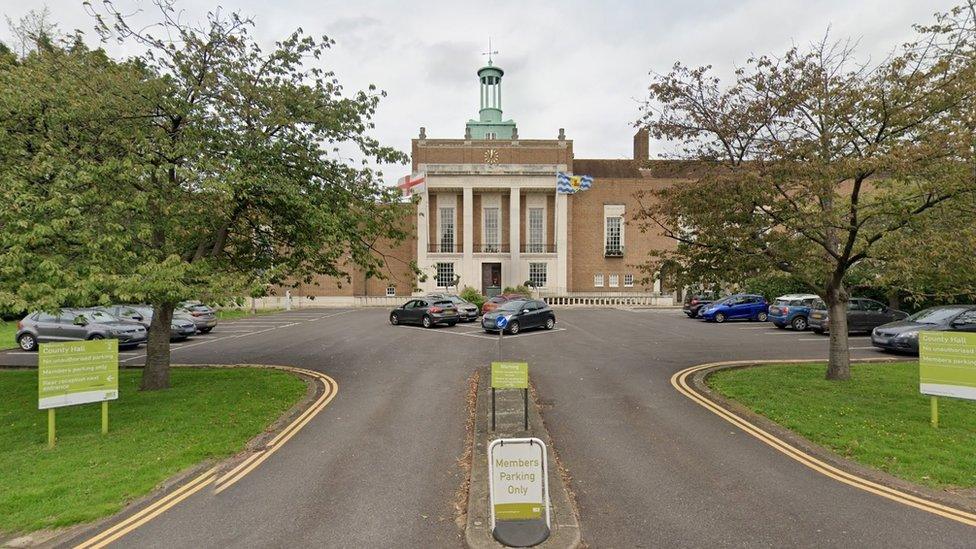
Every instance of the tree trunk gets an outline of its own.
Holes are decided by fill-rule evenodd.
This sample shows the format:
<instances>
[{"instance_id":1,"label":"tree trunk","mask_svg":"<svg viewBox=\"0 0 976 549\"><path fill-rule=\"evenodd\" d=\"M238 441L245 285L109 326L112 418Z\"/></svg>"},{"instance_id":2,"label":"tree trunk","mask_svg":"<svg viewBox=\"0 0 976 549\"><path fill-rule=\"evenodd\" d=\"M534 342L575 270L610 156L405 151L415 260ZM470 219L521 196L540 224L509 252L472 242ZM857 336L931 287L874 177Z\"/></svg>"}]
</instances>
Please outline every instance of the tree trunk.
<instances>
[{"instance_id":1,"label":"tree trunk","mask_svg":"<svg viewBox=\"0 0 976 549\"><path fill-rule=\"evenodd\" d=\"M888 306L893 309L900 310L901 306L899 294L897 289L892 289L888 291Z\"/></svg>"},{"instance_id":2,"label":"tree trunk","mask_svg":"<svg viewBox=\"0 0 976 549\"><path fill-rule=\"evenodd\" d=\"M175 305L170 303L153 304L154 313L152 318L148 336L146 361L141 383L140 390L157 390L169 388L170 356L170 331Z\"/></svg>"},{"instance_id":3,"label":"tree trunk","mask_svg":"<svg viewBox=\"0 0 976 549\"><path fill-rule=\"evenodd\" d=\"M847 311L849 297L842 283L833 283L827 289L826 301L828 306L829 324L829 355L826 379L831 380L850 380L850 353L849 349Z\"/></svg>"}]
</instances>

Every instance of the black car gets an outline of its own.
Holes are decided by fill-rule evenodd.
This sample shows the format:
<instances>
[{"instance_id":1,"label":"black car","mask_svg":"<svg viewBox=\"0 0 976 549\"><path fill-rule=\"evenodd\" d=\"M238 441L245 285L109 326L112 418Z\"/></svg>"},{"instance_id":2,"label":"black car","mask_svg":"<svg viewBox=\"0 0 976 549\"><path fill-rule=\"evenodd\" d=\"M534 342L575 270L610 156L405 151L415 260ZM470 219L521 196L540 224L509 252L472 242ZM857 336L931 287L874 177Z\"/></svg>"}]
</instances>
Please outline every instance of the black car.
<instances>
[{"instance_id":1,"label":"black car","mask_svg":"<svg viewBox=\"0 0 976 549\"><path fill-rule=\"evenodd\" d=\"M482 327L487 332L499 332L497 321L499 317L508 317L508 323L504 330L514 335L524 329L540 327L550 331L555 325L556 320L553 310L543 301L535 300L515 299L504 303L493 311L485 314L482 318Z\"/></svg>"},{"instance_id":2,"label":"black car","mask_svg":"<svg viewBox=\"0 0 976 549\"><path fill-rule=\"evenodd\" d=\"M411 323L419 324L427 328L431 328L437 324L445 324L449 326L454 326L459 322L460 316L456 307L451 300L425 297L411 300L390 312L389 320L392 325Z\"/></svg>"},{"instance_id":3,"label":"black car","mask_svg":"<svg viewBox=\"0 0 976 549\"><path fill-rule=\"evenodd\" d=\"M847 318L848 332L870 332L878 326L892 322L905 319L908 315L907 313L894 309L874 300L863 298L851 298L847 306ZM826 305L822 300L818 300L810 308L808 323L814 333L823 334L829 331L830 327L829 312Z\"/></svg>"},{"instance_id":4,"label":"black car","mask_svg":"<svg viewBox=\"0 0 976 549\"><path fill-rule=\"evenodd\" d=\"M689 318L697 318L703 307L715 301L710 297L695 295L689 295L684 302L683 311Z\"/></svg>"},{"instance_id":5,"label":"black car","mask_svg":"<svg viewBox=\"0 0 976 549\"><path fill-rule=\"evenodd\" d=\"M947 331L976 332L976 305L951 305L925 309L903 320L882 325L874 329L871 338L873 346L887 350L915 354L919 353L918 335L920 331Z\"/></svg>"}]
</instances>

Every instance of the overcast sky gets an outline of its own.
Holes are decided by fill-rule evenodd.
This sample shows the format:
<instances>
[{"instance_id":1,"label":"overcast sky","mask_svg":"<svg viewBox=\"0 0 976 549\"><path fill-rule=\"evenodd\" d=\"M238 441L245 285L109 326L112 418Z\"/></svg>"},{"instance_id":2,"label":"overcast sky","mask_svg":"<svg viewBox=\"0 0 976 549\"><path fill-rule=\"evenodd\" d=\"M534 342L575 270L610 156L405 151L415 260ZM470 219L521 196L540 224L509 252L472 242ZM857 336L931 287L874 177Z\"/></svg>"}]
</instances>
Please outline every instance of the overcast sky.
<instances>
[{"instance_id":1,"label":"overcast sky","mask_svg":"<svg viewBox=\"0 0 976 549\"><path fill-rule=\"evenodd\" d=\"M689 65L711 64L724 75L753 54L780 53L794 44L804 45L821 38L830 27L832 36L860 39L860 54L877 59L912 37L911 23L929 22L934 11L947 11L956 1L930 0L771 0L714 1L676 0L620 1L496 1L468 2L287 0L229 0L221 3L197 0L182 0L177 3L193 21L218 5L254 17L256 38L268 45L299 27L312 34L326 34L338 42L321 64L336 72L347 89L358 89L373 83L390 94L380 105L375 135L384 143L409 152L410 141L424 125L430 138L463 138L465 120L476 117L479 98L476 70L484 64L489 35L498 52L494 63L504 69L503 104L505 117L515 119L522 138L554 138L561 126L573 141L577 158L623 158L631 156L633 127L652 72L666 72L677 60ZM94 39L91 22L80 0L3 0L0 12L14 20L46 4L62 30L83 29ZM114 0L122 11L153 10L150 0ZM392 182L407 172L407 167L387 167L385 180ZM652 156L667 149L666 143L652 143ZM0 39L11 37L4 24Z\"/></svg>"}]
</instances>

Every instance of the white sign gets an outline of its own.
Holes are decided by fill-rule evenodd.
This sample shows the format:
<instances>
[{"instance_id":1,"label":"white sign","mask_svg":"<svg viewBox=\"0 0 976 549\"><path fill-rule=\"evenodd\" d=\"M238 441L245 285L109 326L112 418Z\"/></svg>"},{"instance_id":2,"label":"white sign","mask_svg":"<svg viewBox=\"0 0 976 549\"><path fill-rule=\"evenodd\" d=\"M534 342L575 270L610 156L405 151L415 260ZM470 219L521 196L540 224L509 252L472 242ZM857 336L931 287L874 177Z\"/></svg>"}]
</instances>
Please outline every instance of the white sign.
<instances>
[{"instance_id":1,"label":"white sign","mask_svg":"<svg viewBox=\"0 0 976 549\"><path fill-rule=\"evenodd\" d=\"M544 520L547 528L550 524L550 517L547 472L547 454L545 445L539 438L519 438L517 439L496 439L489 445L488 452L489 463L491 523L494 530L497 521L513 521Z\"/></svg>"}]
</instances>

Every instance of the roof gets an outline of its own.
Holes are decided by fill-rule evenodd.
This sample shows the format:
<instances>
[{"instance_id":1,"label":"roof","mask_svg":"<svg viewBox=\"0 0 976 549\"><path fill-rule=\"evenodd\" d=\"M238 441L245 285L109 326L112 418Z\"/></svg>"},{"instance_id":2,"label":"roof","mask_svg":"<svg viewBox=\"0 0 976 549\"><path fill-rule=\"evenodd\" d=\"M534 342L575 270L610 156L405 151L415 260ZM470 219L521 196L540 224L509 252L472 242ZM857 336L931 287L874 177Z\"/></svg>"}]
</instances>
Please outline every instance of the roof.
<instances>
[{"instance_id":1,"label":"roof","mask_svg":"<svg viewBox=\"0 0 976 549\"><path fill-rule=\"evenodd\" d=\"M601 177L619 179L698 179L707 174L711 166L700 161L688 160L659 159L642 161L630 159L584 159L578 158L573 160L573 173L580 175L589 175L595 178Z\"/></svg>"},{"instance_id":2,"label":"roof","mask_svg":"<svg viewBox=\"0 0 976 549\"><path fill-rule=\"evenodd\" d=\"M579 175L587 175L597 178L631 178L635 179L642 178L639 162L631 159L573 159L573 173Z\"/></svg>"}]
</instances>

